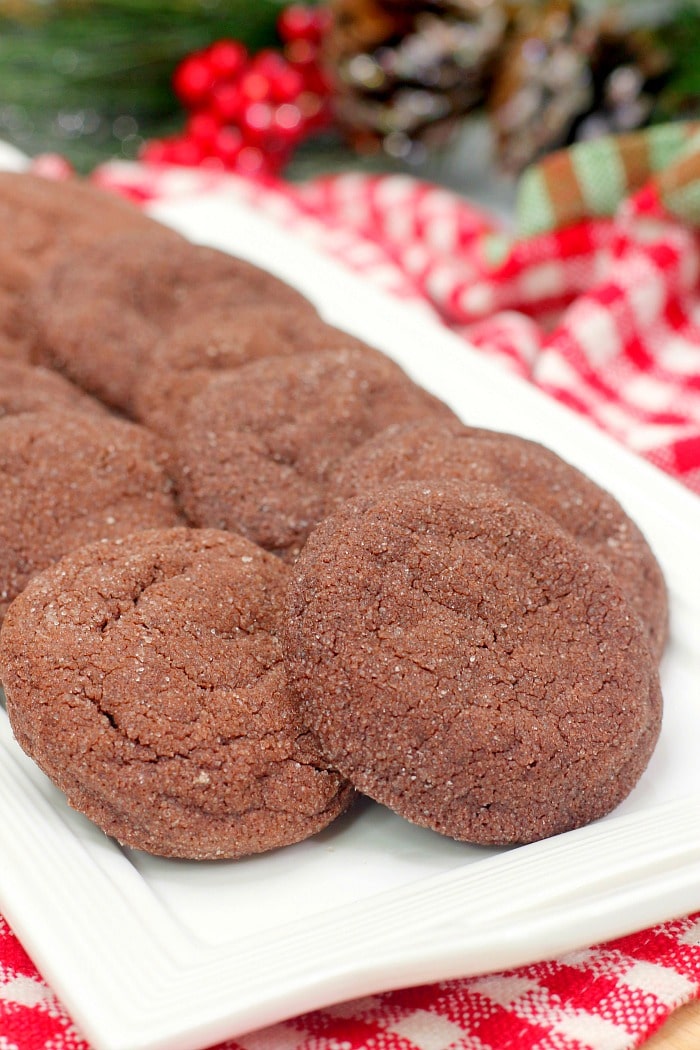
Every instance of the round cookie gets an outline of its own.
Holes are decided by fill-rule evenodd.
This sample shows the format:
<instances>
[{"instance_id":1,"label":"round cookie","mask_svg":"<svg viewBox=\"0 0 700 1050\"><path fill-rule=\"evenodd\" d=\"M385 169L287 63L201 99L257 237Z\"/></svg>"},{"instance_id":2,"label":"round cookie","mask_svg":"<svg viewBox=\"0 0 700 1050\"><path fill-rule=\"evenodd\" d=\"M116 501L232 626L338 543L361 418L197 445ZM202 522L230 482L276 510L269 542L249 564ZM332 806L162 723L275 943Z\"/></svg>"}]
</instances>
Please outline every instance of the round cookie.
<instances>
[{"instance_id":1,"label":"round cookie","mask_svg":"<svg viewBox=\"0 0 700 1050\"><path fill-rule=\"evenodd\" d=\"M18 742L65 793L70 804L126 845L161 855L200 859L244 856L302 840L327 826L346 806L352 793L347 782L329 767L299 716L298 706L287 688L279 635L289 572L282 562L239 537L210 530L154 530L81 548L35 578L10 609L0 636L0 674L5 687L8 713Z\"/></svg>"},{"instance_id":2,"label":"round cookie","mask_svg":"<svg viewBox=\"0 0 700 1050\"><path fill-rule=\"evenodd\" d=\"M13 598L23 590L31 576L74 548L104 537L112 537L142 529L180 524L181 520L172 492L172 484L164 470L166 455L156 437L144 428L103 415L38 412L0 418L0 621Z\"/></svg>"},{"instance_id":3,"label":"round cookie","mask_svg":"<svg viewBox=\"0 0 700 1050\"><path fill-rule=\"evenodd\" d=\"M273 300L292 303L311 312L314 308L293 288L249 263L213 249L194 245L169 229L160 226L146 234L114 235L71 255L58 264L35 291L37 330L32 359L60 372L109 405L133 416L133 398L144 367L157 341L194 316L209 314L217 316L224 307L234 316L237 306Z\"/></svg>"},{"instance_id":4,"label":"round cookie","mask_svg":"<svg viewBox=\"0 0 700 1050\"><path fill-rule=\"evenodd\" d=\"M548 514L586 548L610 567L641 620L647 625L652 651L660 657L668 636L668 598L663 574L642 532L610 494L547 448L518 436L486 430L430 422L391 428L351 453L336 469L329 509L346 499L398 481L451 478L494 485Z\"/></svg>"},{"instance_id":5,"label":"round cookie","mask_svg":"<svg viewBox=\"0 0 700 1050\"><path fill-rule=\"evenodd\" d=\"M0 359L0 418L27 413L51 411L84 412L105 416L106 410L102 404L59 375L39 366L33 366L17 361Z\"/></svg>"},{"instance_id":6,"label":"round cookie","mask_svg":"<svg viewBox=\"0 0 700 1050\"><path fill-rule=\"evenodd\" d=\"M660 728L661 702L658 677L643 630L612 574L544 514L492 487L448 482L408 482L348 502L313 531L292 572L285 645L288 674L301 699L305 715L331 760L359 789L414 822L464 841L499 845L532 841L580 826L607 813L629 793L649 760Z\"/></svg>"},{"instance_id":7,"label":"round cookie","mask_svg":"<svg viewBox=\"0 0 700 1050\"><path fill-rule=\"evenodd\" d=\"M173 438L173 468L183 509L192 524L238 531L264 548L293 560L313 525L323 516L326 486L338 459L365 440L392 423L420 418L456 419L449 408L415 384L393 361L369 347L268 358L215 377L190 404L183 426Z\"/></svg>"},{"instance_id":8,"label":"round cookie","mask_svg":"<svg viewBox=\"0 0 700 1050\"><path fill-rule=\"evenodd\" d=\"M27 173L0 172L0 227L4 233L0 256L0 331L9 345L16 347L15 357L26 358L28 353L28 334L33 322L32 314L26 310L25 298L34 285L62 254L118 232L158 229L157 224L124 200L77 179L58 182Z\"/></svg>"},{"instance_id":9,"label":"round cookie","mask_svg":"<svg viewBox=\"0 0 700 1050\"><path fill-rule=\"evenodd\" d=\"M359 340L323 322L315 311L289 303L267 303L261 308L260 304L243 304L233 313L229 310L218 315L208 311L178 326L158 343L150 355L134 397L135 417L162 435L174 434L181 426L188 403L204 388L214 373L238 368L250 362L272 356L289 356L302 352L362 346Z\"/></svg>"}]
</instances>

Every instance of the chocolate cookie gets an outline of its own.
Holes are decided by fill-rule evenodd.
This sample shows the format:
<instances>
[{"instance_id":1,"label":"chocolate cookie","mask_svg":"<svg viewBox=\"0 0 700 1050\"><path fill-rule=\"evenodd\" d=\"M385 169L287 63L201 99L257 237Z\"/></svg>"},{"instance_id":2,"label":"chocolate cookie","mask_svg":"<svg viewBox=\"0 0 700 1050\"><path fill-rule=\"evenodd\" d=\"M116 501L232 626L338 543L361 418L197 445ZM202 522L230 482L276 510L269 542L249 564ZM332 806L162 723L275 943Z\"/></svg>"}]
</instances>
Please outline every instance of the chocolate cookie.
<instances>
[{"instance_id":1,"label":"chocolate cookie","mask_svg":"<svg viewBox=\"0 0 700 1050\"><path fill-rule=\"evenodd\" d=\"M105 415L107 411L102 404L57 374L38 366L34 367L18 361L0 359L0 419L7 416L46 411L87 412L94 414Z\"/></svg>"},{"instance_id":2,"label":"chocolate cookie","mask_svg":"<svg viewBox=\"0 0 700 1050\"><path fill-rule=\"evenodd\" d=\"M289 356L302 352L357 347L362 345L359 340L325 323L309 305L265 302L241 306L235 310L212 315L210 310L178 326L157 344L150 356L134 396L135 417L164 436L180 429L189 401L204 388L214 373L235 369L250 362L273 356Z\"/></svg>"},{"instance_id":3,"label":"chocolate cookie","mask_svg":"<svg viewBox=\"0 0 700 1050\"><path fill-rule=\"evenodd\" d=\"M25 311L25 298L33 286L64 252L90 244L114 233L130 230L158 229L157 225L129 203L79 180L55 182L31 174L0 172L0 227L2 231L0 250L0 332L8 344L16 347L17 356L26 357L28 352L28 331L34 318Z\"/></svg>"},{"instance_id":4,"label":"chocolate cookie","mask_svg":"<svg viewBox=\"0 0 700 1050\"><path fill-rule=\"evenodd\" d=\"M174 471L183 508L192 524L238 531L263 547L293 560L309 531L323 515L326 487L338 460L363 441L392 423L427 417L456 419L449 408L416 385L398 366L376 350L356 348L267 358L213 378L202 392L192 400L181 431L173 437Z\"/></svg>"},{"instance_id":5,"label":"chocolate cookie","mask_svg":"<svg viewBox=\"0 0 700 1050\"><path fill-rule=\"evenodd\" d=\"M517 436L485 430L428 422L413 426L393 427L359 448L338 465L333 482L331 507L340 501L398 481L451 478L494 485L546 513L610 567L641 620L647 625L652 651L660 657L668 635L668 599L663 573L640 530L611 495L547 448Z\"/></svg>"},{"instance_id":6,"label":"chocolate cookie","mask_svg":"<svg viewBox=\"0 0 700 1050\"><path fill-rule=\"evenodd\" d=\"M300 308L313 309L297 291L255 266L213 249L197 246L163 227L149 233L109 237L71 256L55 267L36 292L37 336L32 352L34 360L55 369L111 406L132 416L135 389L145 363L157 342L199 313L203 324L208 312L219 314L224 303L233 317L237 306L274 300L296 304Z\"/></svg>"},{"instance_id":7,"label":"chocolate cookie","mask_svg":"<svg viewBox=\"0 0 700 1050\"><path fill-rule=\"evenodd\" d=\"M172 485L164 471L165 455L155 436L140 427L107 416L84 413L38 412L0 418L0 620L12 600L25 586L30 577L76 547L104 537L112 537L146 528L177 525L181 520L171 491Z\"/></svg>"},{"instance_id":8,"label":"chocolate cookie","mask_svg":"<svg viewBox=\"0 0 700 1050\"><path fill-rule=\"evenodd\" d=\"M278 560L239 537L210 530L152 530L80 549L35 578L9 611L0 638L0 674L6 690L8 713L18 742L67 796L69 803L123 843L161 855L199 859L243 856L299 841L327 826L348 805L350 786L325 762L287 687L279 635L289 570Z\"/></svg>"},{"instance_id":9,"label":"chocolate cookie","mask_svg":"<svg viewBox=\"0 0 700 1050\"><path fill-rule=\"evenodd\" d=\"M412 821L461 840L484 844L506 844L532 841L585 824L607 813L629 793L647 764L657 738L661 716L659 682L644 631L611 572L545 515L496 488L450 482L408 482L346 503L312 533L293 571L286 632L286 665L311 728L316 731L329 759L362 791Z\"/></svg>"}]
</instances>

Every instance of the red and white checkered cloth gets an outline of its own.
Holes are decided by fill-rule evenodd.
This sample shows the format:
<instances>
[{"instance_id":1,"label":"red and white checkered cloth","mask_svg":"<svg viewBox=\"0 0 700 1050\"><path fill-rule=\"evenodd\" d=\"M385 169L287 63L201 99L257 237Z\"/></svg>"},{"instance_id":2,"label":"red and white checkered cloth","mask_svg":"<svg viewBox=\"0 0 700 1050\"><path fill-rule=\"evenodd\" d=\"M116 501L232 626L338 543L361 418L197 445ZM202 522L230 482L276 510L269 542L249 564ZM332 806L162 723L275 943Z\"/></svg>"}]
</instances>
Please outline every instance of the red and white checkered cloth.
<instances>
[{"instance_id":1,"label":"red and white checkered cloth","mask_svg":"<svg viewBox=\"0 0 700 1050\"><path fill-rule=\"evenodd\" d=\"M566 224L549 223L531 236L507 240L488 216L450 193L403 177L335 176L298 186L263 186L215 174L114 164L97 172L98 181L142 201L184 196L212 187L242 198L399 297L428 302L442 320L480 348L580 412L700 493L700 238L690 215L679 221L652 180L621 203L615 214L583 215ZM226 1050L630 1050L641 1045L677 1006L700 995L700 914L557 959L502 973L383 994L308 1014L225 1044ZM0 921L0 1050L89 1050L7 926Z\"/></svg>"}]
</instances>

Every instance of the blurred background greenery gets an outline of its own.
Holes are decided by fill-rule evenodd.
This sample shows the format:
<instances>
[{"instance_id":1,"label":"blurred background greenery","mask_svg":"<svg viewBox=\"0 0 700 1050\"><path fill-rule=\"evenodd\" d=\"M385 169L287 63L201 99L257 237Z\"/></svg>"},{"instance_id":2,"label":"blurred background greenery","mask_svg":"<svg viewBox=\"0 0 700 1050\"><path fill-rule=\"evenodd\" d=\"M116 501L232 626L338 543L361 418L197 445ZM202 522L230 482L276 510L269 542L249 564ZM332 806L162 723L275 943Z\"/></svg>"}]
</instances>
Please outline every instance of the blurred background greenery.
<instances>
[{"instance_id":1,"label":"blurred background greenery","mask_svg":"<svg viewBox=\"0 0 700 1050\"><path fill-rule=\"evenodd\" d=\"M175 66L185 56L224 36L237 36L253 51L276 41L275 24L282 4L273 0L25 0L0 0L0 135L30 154L57 150L83 171L109 156L134 157L146 139L176 131L182 122L182 111L170 84Z\"/></svg>"}]
</instances>

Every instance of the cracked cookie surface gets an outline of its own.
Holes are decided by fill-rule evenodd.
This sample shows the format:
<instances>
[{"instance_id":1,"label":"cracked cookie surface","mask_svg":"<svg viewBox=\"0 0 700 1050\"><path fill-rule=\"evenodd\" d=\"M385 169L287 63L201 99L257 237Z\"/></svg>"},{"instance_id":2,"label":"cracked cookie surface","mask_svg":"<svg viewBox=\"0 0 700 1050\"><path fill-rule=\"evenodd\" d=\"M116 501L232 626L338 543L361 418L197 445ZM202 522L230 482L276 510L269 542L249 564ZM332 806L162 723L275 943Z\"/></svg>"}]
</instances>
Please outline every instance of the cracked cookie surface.
<instances>
[{"instance_id":1,"label":"cracked cookie surface","mask_svg":"<svg viewBox=\"0 0 700 1050\"><path fill-rule=\"evenodd\" d=\"M70 803L123 843L161 855L202 859L244 856L301 840L322 829L346 807L352 792L347 782L325 762L287 687L279 635L288 570L283 563L242 538L212 530L154 530L80 549L37 577L11 608L0 636L0 665L10 719L18 741L67 796Z\"/></svg>"},{"instance_id":2,"label":"cracked cookie surface","mask_svg":"<svg viewBox=\"0 0 700 1050\"><path fill-rule=\"evenodd\" d=\"M157 438L144 428L106 415L57 412L31 412L0 418L0 621L12 599L23 589L30 577L74 548L98 539L113 537L142 529L180 524L181 519L164 466L166 454Z\"/></svg>"},{"instance_id":3,"label":"cracked cookie surface","mask_svg":"<svg viewBox=\"0 0 700 1050\"><path fill-rule=\"evenodd\" d=\"M85 390L128 415L133 415L135 390L152 350L160 339L194 316L217 317L224 308L234 317L237 305L270 301L295 303L300 308L313 309L306 299L292 287L250 263L211 248L195 245L171 230L157 226L146 234L115 235L73 252L51 270L33 294L37 323L32 359L62 373Z\"/></svg>"},{"instance_id":4,"label":"cracked cookie surface","mask_svg":"<svg viewBox=\"0 0 700 1050\"><path fill-rule=\"evenodd\" d=\"M215 377L191 403L183 427L173 439L174 471L184 512L194 525L234 530L290 561L296 556L311 528L323 517L327 487L338 460L367 439L393 423L426 418L457 419L449 407L415 384L399 366L378 351L366 347L267 358Z\"/></svg>"},{"instance_id":5,"label":"cracked cookie surface","mask_svg":"<svg viewBox=\"0 0 700 1050\"><path fill-rule=\"evenodd\" d=\"M346 499L399 481L419 480L434 481L444 478L495 485L508 494L526 502L552 517L584 547L610 567L641 620L647 625L651 649L660 658L668 636L668 597L663 574L646 539L617 501L596 483L544 446L512 434L429 421L412 425L392 427L358 448L337 466L329 508Z\"/></svg>"},{"instance_id":6,"label":"cracked cookie surface","mask_svg":"<svg viewBox=\"0 0 700 1050\"><path fill-rule=\"evenodd\" d=\"M208 313L180 325L156 346L150 356L146 373L135 394L135 416L149 427L166 436L176 434L185 417L188 405L216 373L237 369L251 362L274 356L281 357L307 352L363 346L359 340L325 323L309 305L270 302L263 305L242 305L234 312Z\"/></svg>"},{"instance_id":7,"label":"cracked cookie surface","mask_svg":"<svg viewBox=\"0 0 700 1050\"><path fill-rule=\"evenodd\" d=\"M589 556L546 515L495 488L447 481L432 485L408 482L347 503L313 531L292 572L285 643L288 672L328 756L358 789L414 822L459 839L482 844L505 844L531 841L582 825L607 813L627 795L648 763L661 725L661 700L658 678L645 633L609 569Z\"/></svg>"}]
</instances>

